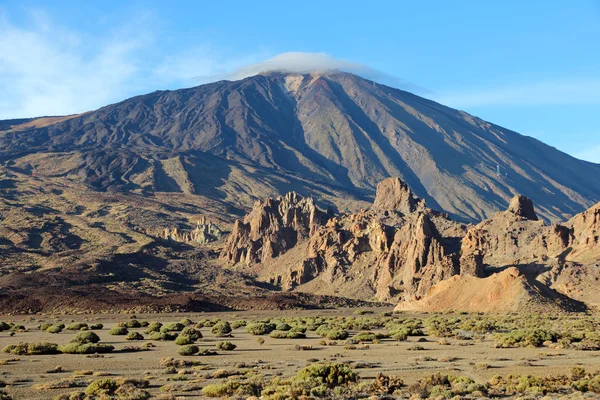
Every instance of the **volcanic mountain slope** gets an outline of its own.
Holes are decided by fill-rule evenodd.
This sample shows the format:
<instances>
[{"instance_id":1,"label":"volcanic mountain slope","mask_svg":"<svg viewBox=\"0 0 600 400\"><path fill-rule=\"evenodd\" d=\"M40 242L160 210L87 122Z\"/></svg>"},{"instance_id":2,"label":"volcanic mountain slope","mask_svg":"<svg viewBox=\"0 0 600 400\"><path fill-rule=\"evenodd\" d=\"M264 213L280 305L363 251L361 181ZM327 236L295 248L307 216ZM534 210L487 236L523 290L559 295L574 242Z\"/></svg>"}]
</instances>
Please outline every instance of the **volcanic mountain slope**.
<instances>
[{"instance_id":1,"label":"volcanic mountain slope","mask_svg":"<svg viewBox=\"0 0 600 400\"><path fill-rule=\"evenodd\" d=\"M232 207L249 209L255 200L295 191L342 210L355 211L366 206L373 197L377 183L387 176L399 176L433 208L442 210L461 220L478 221L504 208L514 194L521 193L534 200L541 216L552 221L562 220L589 207L600 199L600 165L577 160L540 142L406 92L377 84L347 72L300 74L268 73L233 82L225 81L174 91L160 91L126 100L88 113L62 118L47 118L0 123L0 160L7 168L30 176L65 177L88 185L94 189L137 193L176 192L199 195Z\"/></svg>"},{"instance_id":2,"label":"volcanic mountain slope","mask_svg":"<svg viewBox=\"0 0 600 400\"><path fill-rule=\"evenodd\" d=\"M310 216L323 215L310 199L303 199L294 194L257 204L244 220L237 222L221 253L221 259L237 266L238 270L257 275L260 279L287 290L321 294L341 294L352 297L388 301L400 300L399 309L430 311L450 310L481 311L519 311L584 310L588 306L600 306L600 300L594 287L600 276L600 204L576 216L566 223L549 226L537 218L532 200L520 195L514 196L507 210L474 226L467 226L450 220L447 215L430 209L398 178L388 178L379 184L374 205L371 209L352 214L316 219ZM273 251L273 243L279 243L284 235L288 245Z\"/></svg>"}]
</instances>

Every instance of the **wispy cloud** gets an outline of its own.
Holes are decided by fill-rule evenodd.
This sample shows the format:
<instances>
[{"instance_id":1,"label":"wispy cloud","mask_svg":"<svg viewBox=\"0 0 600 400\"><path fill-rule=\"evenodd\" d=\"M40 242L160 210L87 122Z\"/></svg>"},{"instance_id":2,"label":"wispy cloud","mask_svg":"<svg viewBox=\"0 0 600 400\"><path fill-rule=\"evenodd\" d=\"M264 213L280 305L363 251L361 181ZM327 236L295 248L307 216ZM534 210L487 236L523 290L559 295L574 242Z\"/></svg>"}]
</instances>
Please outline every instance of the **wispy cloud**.
<instances>
[{"instance_id":1,"label":"wispy cloud","mask_svg":"<svg viewBox=\"0 0 600 400\"><path fill-rule=\"evenodd\" d=\"M350 72L381 83L395 87L422 93L428 92L427 90L412 83L403 80L397 77L363 64L333 57L327 53L319 52L285 52L262 61L242 66L230 72L225 78L234 80L240 79L266 72L277 71L302 74L314 71L325 71L336 70Z\"/></svg>"},{"instance_id":2,"label":"wispy cloud","mask_svg":"<svg viewBox=\"0 0 600 400\"><path fill-rule=\"evenodd\" d=\"M437 93L431 97L440 103L457 108L465 108L491 106L530 106L545 105L600 104L600 79L595 78L587 79L563 80L534 82L518 84L509 84L501 86L477 88Z\"/></svg>"},{"instance_id":3,"label":"wispy cloud","mask_svg":"<svg viewBox=\"0 0 600 400\"><path fill-rule=\"evenodd\" d=\"M263 73L277 71L282 72L303 74L316 71L327 71L336 70L350 72L381 83L419 93L429 93L426 89L381 71L360 63L340 59L323 52L285 52L274 56L266 50L259 50L243 56L223 56L211 46L202 46L186 52L167 57L163 63L156 68L155 75L159 80L166 80L177 81L183 84L199 84L223 80L238 80Z\"/></svg>"},{"instance_id":4,"label":"wispy cloud","mask_svg":"<svg viewBox=\"0 0 600 400\"><path fill-rule=\"evenodd\" d=\"M90 38L78 32L69 31L54 25L42 12L31 12L31 28L26 29L11 24L5 15L0 15L0 119L46 115L56 115L86 111L97 107L119 98L127 93L132 84L132 79L139 70L139 64L136 55L137 51L147 43L144 32L136 29L136 35L128 35L125 28L111 32L102 38Z\"/></svg>"}]
</instances>

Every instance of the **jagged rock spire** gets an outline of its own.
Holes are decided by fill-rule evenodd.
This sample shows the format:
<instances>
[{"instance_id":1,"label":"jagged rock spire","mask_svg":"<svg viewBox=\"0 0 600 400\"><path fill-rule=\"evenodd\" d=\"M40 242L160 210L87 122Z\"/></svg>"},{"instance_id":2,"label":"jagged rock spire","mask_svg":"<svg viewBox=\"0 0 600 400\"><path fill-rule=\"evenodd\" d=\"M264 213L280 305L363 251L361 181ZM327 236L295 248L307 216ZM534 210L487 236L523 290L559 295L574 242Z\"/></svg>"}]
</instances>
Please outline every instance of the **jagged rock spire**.
<instances>
[{"instance_id":1,"label":"jagged rock spire","mask_svg":"<svg viewBox=\"0 0 600 400\"><path fill-rule=\"evenodd\" d=\"M415 196L408 185L398 177L392 177L385 179L378 184L373 208L384 210L394 210L406 215L419 210L425 209L426 205L425 201Z\"/></svg>"},{"instance_id":2,"label":"jagged rock spire","mask_svg":"<svg viewBox=\"0 0 600 400\"><path fill-rule=\"evenodd\" d=\"M520 195L516 195L511 201L507 210L512 213L525 219L537 221L538 219L537 215L535 211L533 201L525 196Z\"/></svg>"}]
</instances>

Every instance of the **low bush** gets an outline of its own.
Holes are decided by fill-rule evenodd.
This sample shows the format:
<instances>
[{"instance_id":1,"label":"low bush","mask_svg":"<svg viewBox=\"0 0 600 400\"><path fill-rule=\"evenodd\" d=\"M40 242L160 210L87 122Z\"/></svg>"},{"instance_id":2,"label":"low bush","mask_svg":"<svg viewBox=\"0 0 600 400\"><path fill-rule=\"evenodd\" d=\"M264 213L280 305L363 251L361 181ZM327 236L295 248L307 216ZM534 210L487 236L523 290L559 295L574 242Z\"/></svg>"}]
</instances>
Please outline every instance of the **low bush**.
<instances>
[{"instance_id":1,"label":"low bush","mask_svg":"<svg viewBox=\"0 0 600 400\"><path fill-rule=\"evenodd\" d=\"M97 343L100 341L100 337L95 333L90 331L81 331L69 342L74 343L82 344L93 343Z\"/></svg>"},{"instance_id":2,"label":"low bush","mask_svg":"<svg viewBox=\"0 0 600 400\"><path fill-rule=\"evenodd\" d=\"M145 331L146 334L149 334L153 332L159 332L163 325L159 322L153 322L151 323L150 323Z\"/></svg>"},{"instance_id":3,"label":"low bush","mask_svg":"<svg viewBox=\"0 0 600 400\"><path fill-rule=\"evenodd\" d=\"M108 333L111 335L122 336L126 335L129 333L127 328L124 326L118 326L118 325L110 329Z\"/></svg>"},{"instance_id":4,"label":"low bush","mask_svg":"<svg viewBox=\"0 0 600 400\"><path fill-rule=\"evenodd\" d=\"M526 330L516 330L508 333L496 334L494 345L496 348L519 347L538 347L542 346L544 342L556 342L561 336L557 333L549 330L541 329L528 329Z\"/></svg>"},{"instance_id":5,"label":"low bush","mask_svg":"<svg viewBox=\"0 0 600 400\"><path fill-rule=\"evenodd\" d=\"M177 351L179 355L186 356L191 356L199 353L200 349L195 345L185 345L180 347L179 347Z\"/></svg>"},{"instance_id":6,"label":"low bush","mask_svg":"<svg viewBox=\"0 0 600 400\"><path fill-rule=\"evenodd\" d=\"M177 332L151 332L148 337L150 340L161 341L172 341L176 340L179 335Z\"/></svg>"},{"instance_id":7,"label":"low bush","mask_svg":"<svg viewBox=\"0 0 600 400\"><path fill-rule=\"evenodd\" d=\"M88 343L84 344L76 343L68 343L70 344L59 346L58 349L59 351L66 354L96 354L109 353L114 350L114 346L105 344L95 343Z\"/></svg>"},{"instance_id":8,"label":"low bush","mask_svg":"<svg viewBox=\"0 0 600 400\"><path fill-rule=\"evenodd\" d=\"M192 326L188 326L182 330L180 335L189 337L193 340L195 341L201 339L203 336L200 330L196 329Z\"/></svg>"},{"instance_id":9,"label":"low bush","mask_svg":"<svg viewBox=\"0 0 600 400\"><path fill-rule=\"evenodd\" d=\"M175 340L175 344L180 345L189 345L194 343L196 341L189 336L181 334Z\"/></svg>"},{"instance_id":10,"label":"low bush","mask_svg":"<svg viewBox=\"0 0 600 400\"><path fill-rule=\"evenodd\" d=\"M222 341L217 343L217 348L222 350L229 351L230 351L234 350L237 346L234 344L228 341Z\"/></svg>"},{"instance_id":11,"label":"low bush","mask_svg":"<svg viewBox=\"0 0 600 400\"><path fill-rule=\"evenodd\" d=\"M252 323L247 325L246 327L246 331L251 334L254 335L263 335L268 334L274 330L275 330L276 326L274 324L257 322L259 323Z\"/></svg>"},{"instance_id":12,"label":"low bush","mask_svg":"<svg viewBox=\"0 0 600 400\"><path fill-rule=\"evenodd\" d=\"M61 332L62 332L63 328L59 325L50 325L46 330L46 332L53 334L57 334Z\"/></svg>"},{"instance_id":13,"label":"low bush","mask_svg":"<svg viewBox=\"0 0 600 400\"><path fill-rule=\"evenodd\" d=\"M142 325L138 320L134 319L127 321L125 324L126 327L132 329L137 328L141 328L142 326Z\"/></svg>"},{"instance_id":14,"label":"low bush","mask_svg":"<svg viewBox=\"0 0 600 400\"><path fill-rule=\"evenodd\" d=\"M178 322L172 322L174 323L169 323L162 326L160 329L161 332L177 332L182 331L185 327L186 326Z\"/></svg>"},{"instance_id":15,"label":"low bush","mask_svg":"<svg viewBox=\"0 0 600 400\"><path fill-rule=\"evenodd\" d=\"M247 321L243 320L236 320L238 321L234 321L231 325L232 329L237 329L241 327L245 327L247 325Z\"/></svg>"},{"instance_id":16,"label":"low bush","mask_svg":"<svg viewBox=\"0 0 600 400\"><path fill-rule=\"evenodd\" d=\"M100 323L95 323L97 324L91 324L89 327L89 329L94 330L102 330L104 326Z\"/></svg>"},{"instance_id":17,"label":"low bush","mask_svg":"<svg viewBox=\"0 0 600 400\"><path fill-rule=\"evenodd\" d=\"M144 340L144 336L138 332L129 332L126 337L126 340Z\"/></svg>"},{"instance_id":18,"label":"low bush","mask_svg":"<svg viewBox=\"0 0 600 400\"><path fill-rule=\"evenodd\" d=\"M275 330L270 333L269 336L273 338L280 339L295 339L306 338L306 334L300 331L293 330L285 331Z\"/></svg>"},{"instance_id":19,"label":"low bush","mask_svg":"<svg viewBox=\"0 0 600 400\"><path fill-rule=\"evenodd\" d=\"M295 381L302 381L306 382L315 381L319 382L330 388L358 381L358 376L347 364L333 363L328 363L326 364L314 364L304 368L298 372L295 378L292 379Z\"/></svg>"},{"instance_id":20,"label":"low bush","mask_svg":"<svg viewBox=\"0 0 600 400\"><path fill-rule=\"evenodd\" d=\"M44 342L40 343L28 343L22 342L15 345L9 345L4 347L2 351L5 353L16 355L39 355L58 354L59 352L57 344Z\"/></svg>"},{"instance_id":21,"label":"low bush","mask_svg":"<svg viewBox=\"0 0 600 400\"><path fill-rule=\"evenodd\" d=\"M89 329L88 325L87 323L77 322L78 323L73 323L66 326L65 329L68 330L77 330L75 331L81 330L85 330Z\"/></svg>"},{"instance_id":22,"label":"low bush","mask_svg":"<svg viewBox=\"0 0 600 400\"><path fill-rule=\"evenodd\" d=\"M211 331L215 336L220 337L225 336L231 333L232 331L231 325L226 321L221 321L217 323L211 328Z\"/></svg>"}]
</instances>

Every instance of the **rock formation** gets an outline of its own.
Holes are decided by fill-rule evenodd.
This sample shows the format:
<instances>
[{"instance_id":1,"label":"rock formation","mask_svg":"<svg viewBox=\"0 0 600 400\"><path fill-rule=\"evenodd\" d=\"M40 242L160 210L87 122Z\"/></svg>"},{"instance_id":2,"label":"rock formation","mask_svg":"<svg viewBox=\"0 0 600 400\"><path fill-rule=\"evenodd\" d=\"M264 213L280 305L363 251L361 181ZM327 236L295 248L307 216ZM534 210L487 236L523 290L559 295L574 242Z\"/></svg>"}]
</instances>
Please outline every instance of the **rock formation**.
<instances>
[{"instance_id":1,"label":"rock formation","mask_svg":"<svg viewBox=\"0 0 600 400\"><path fill-rule=\"evenodd\" d=\"M314 223L325 219L305 217L318 212L310 199L309 207L299 205L296 194L288 194L284 199L270 200L256 206L243 222L238 221L222 253L222 258L232 263L263 264L250 268L264 279L287 290L300 287L325 294L343 293L348 285L357 285L357 296L385 300L397 298L402 294L406 297L421 296L435 283L461 272L458 254L458 247L451 237L464 235L466 228L443 215L425 207L425 202L414 195L408 186L398 178L389 178L379 184L375 203L372 209L332 218L325 224ZM468 268L465 273L479 274L482 269ZM282 218L295 209L295 218ZM447 237L440 232L448 233Z\"/></svg>"},{"instance_id":2,"label":"rock formation","mask_svg":"<svg viewBox=\"0 0 600 400\"><path fill-rule=\"evenodd\" d=\"M591 296L592 290L577 291L574 287L583 287L584 276L594 276L600 278L600 252L598 242L600 227L600 204L563 224L547 225L537 217L533 203L528 197L516 195L505 210L476 225L469 227L451 220L445 214L429 209L400 178L388 178L378 185L376 199L372 208L351 214L332 217L318 210L310 198L304 199L293 193L277 199L258 203L243 221L238 221L220 256L231 264L243 263L261 279L285 290L299 290L319 294L329 294L384 301L401 300L400 308L427 310L437 308L476 310L487 295L505 297L496 301L507 310L515 310L527 304L549 304L554 300L561 309L575 309L581 306L579 299L600 303L600 296ZM449 302L453 288L480 287L485 292L458 299L456 304ZM521 297L512 302L506 299L517 294ZM498 272L514 266L512 272ZM427 300L433 297L446 300ZM578 272L586 268L585 275Z\"/></svg>"},{"instance_id":3,"label":"rock formation","mask_svg":"<svg viewBox=\"0 0 600 400\"><path fill-rule=\"evenodd\" d=\"M252 211L245 217L243 221L237 220L221 254L221 258L231 263L244 263L251 264L269 260L282 254L313 234L319 226L323 225L330 218L330 213L323 212L316 207L312 198L304 198L293 191L284 196L262 202L256 202Z\"/></svg>"},{"instance_id":4,"label":"rock formation","mask_svg":"<svg viewBox=\"0 0 600 400\"><path fill-rule=\"evenodd\" d=\"M171 240L183 243L195 243L206 244L220 239L223 235L222 230L215 224L207 219L207 218L203 216L197 221L195 229L188 231L180 231L177 227L173 228L165 228L160 237L163 239Z\"/></svg>"},{"instance_id":5,"label":"rock formation","mask_svg":"<svg viewBox=\"0 0 600 400\"><path fill-rule=\"evenodd\" d=\"M399 178L398 177L386 178L378 184L375 199L373 206L374 209L393 211L398 211L404 214L409 214L419 210L424 210L426 207L426 202L414 195L408 185Z\"/></svg>"}]
</instances>

